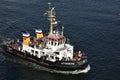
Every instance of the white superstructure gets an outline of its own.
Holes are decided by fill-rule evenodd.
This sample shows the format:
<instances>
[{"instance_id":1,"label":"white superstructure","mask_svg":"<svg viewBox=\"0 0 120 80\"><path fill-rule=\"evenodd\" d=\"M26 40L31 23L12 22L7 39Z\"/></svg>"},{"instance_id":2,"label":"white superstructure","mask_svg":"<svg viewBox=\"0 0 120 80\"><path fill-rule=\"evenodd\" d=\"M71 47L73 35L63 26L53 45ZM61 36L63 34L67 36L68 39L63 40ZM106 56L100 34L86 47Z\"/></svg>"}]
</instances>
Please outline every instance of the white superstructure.
<instances>
[{"instance_id":1,"label":"white superstructure","mask_svg":"<svg viewBox=\"0 0 120 80\"><path fill-rule=\"evenodd\" d=\"M50 31L48 36L43 36L42 30L38 29L37 31L37 29L35 30L36 34L36 38L35 36L31 42L30 35L24 35L23 33L23 43L24 41L23 45L22 50L24 53L25 51L30 54L34 56L38 56L36 57L41 58L42 56L46 56L46 60L48 60L54 62L58 60L59 61L63 59L67 61L68 60L72 60L73 58L73 46L69 44L66 43L66 38L63 34L63 28L62 26L62 31L60 32L57 30L53 30L53 27L57 25L58 23L58 21L56 21L55 16L56 18L54 8L50 7L50 2L49 5L49 10L44 14L48 16L48 20L50 21Z\"/></svg>"}]
</instances>

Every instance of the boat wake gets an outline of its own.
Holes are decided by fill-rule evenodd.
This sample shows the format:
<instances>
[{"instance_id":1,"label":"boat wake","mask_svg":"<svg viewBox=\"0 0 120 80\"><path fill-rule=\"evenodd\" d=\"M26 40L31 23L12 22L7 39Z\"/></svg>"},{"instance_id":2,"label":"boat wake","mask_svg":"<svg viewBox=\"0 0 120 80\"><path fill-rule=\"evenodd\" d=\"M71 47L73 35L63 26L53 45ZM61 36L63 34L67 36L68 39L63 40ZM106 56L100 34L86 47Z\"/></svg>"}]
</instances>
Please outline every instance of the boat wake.
<instances>
[{"instance_id":1,"label":"boat wake","mask_svg":"<svg viewBox=\"0 0 120 80\"><path fill-rule=\"evenodd\" d=\"M74 74L87 73L90 69L90 65L88 65L84 70L80 70L70 71L62 71L54 70L50 72L56 73L69 74Z\"/></svg>"}]
</instances>

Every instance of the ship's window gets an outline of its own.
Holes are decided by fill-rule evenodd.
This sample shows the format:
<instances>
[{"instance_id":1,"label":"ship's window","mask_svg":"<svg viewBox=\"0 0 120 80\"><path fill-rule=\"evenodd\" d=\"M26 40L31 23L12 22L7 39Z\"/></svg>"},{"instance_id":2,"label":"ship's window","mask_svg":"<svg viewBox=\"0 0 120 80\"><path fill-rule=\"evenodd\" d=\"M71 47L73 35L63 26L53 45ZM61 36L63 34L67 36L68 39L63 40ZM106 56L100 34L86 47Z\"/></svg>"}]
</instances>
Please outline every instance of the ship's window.
<instances>
[{"instance_id":1,"label":"ship's window","mask_svg":"<svg viewBox=\"0 0 120 80\"><path fill-rule=\"evenodd\" d=\"M59 46L61 44L59 40Z\"/></svg>"},{"instance_id":2,"label":"ship's window","mask_svg":"<svg viewBox=\"0 0 120 80\"><path fill-rule=\"evenodd\" d=\"M49 55L46 55L46 57L49 57Z\"/></svg>"},{"instance_id":3,"label":"ship's window","mask_svg":"<svg viewBox=\"0 0 120 80\"><path fill-rule=\"evenodd\" d=\"M64 38L63 43L65 43L65 39Z\"/></svg>"},{"instance_id":4,"label":"ship's window","mask_svg":"<svg viewBox=\"0 0 120 80\"><path fill-rule=\"evenodd\" d=\"M64 43L64 40L62 40L62 43Z\"/></svg>"},{"instance_id":5,"label":"ship's window","mask_svg":"<svg viewBox=\"0 0 120 80\"><path fill-rule=\"evenodd\" d=\"M35 54L38 54L38 51L35 51Z\"/></svg>"},{"instance_id":6,"label":"ship's window","mask_svg":"<svg viewBox=\"0 0 120 80\"><path fill-rule=\"evenodd\" d=\"M60 59L57 57L54 58L58 61Z\"/></svg>"},{"instance_id":7,"label":"ship's window","mask_svg":"<svg viewBox=\"0 0 120 80\"><path fill-rule=\"evenodd\" d=\"M56 43L55 41L55 45L56 47Z\"/></svg>"},{"instance_id":8,"label":"ship's window","mask_svg":"<svg viewBox=\"0 0 120 80\"><path fill-rule=\"evenodd\" d=\"M50 45L50 42L49 43Z\"/></svg>"},{"instance_id":9,"label":"ship's window","mask_svg":"<svg viewBox=\"0 0 120 80\"><path fill-rule=\"evenodd\" d=\"M55 52L55 54L59 55L59 52Z\"/></svg>"},{"instance_id":10,"label":"ship's window","mask_svg":"<svg viewBox=\"0 0 120 80\"><path fill-rule=\"evenodd\" d=\"M62 44L62 40L60 40L60 44Z\"/></svg>"},{"instance_id":11,"label":"ship's window","mask_svg":"<svg viewBox=\"0 0 120 80\"><path fill-rule=\"evenodd\" d=\"M44 54L46 53L42 52L44 56Z\"/></svg>"},{"instance_id":12,"label":"ship's window","mask_svg":"<svg viewBox=\"0 0 120 80\"><path fill-rule=\"evenodd\" d=\"M55 59L53 58L55 57L51 56L50 55L51 59Z\"/></svg>"},{"instance_id":13,"label":"ship's window","mask_svg":"<svg viewBox=\"0 0 120 80\"><path fill-rule=\"evenodd\" d=\"M31 53L34 53L34 50L31 50Z\"/></svg>"},{"instance_id":14,"label":"ship's window","mask_svg":"<svg viewBox=\"0 0 120 80\"><path fill-rule=\"evenodd\" d=\"M53 42L51 42L51 45L53 45Z\"/></svg>"}]
</instances>

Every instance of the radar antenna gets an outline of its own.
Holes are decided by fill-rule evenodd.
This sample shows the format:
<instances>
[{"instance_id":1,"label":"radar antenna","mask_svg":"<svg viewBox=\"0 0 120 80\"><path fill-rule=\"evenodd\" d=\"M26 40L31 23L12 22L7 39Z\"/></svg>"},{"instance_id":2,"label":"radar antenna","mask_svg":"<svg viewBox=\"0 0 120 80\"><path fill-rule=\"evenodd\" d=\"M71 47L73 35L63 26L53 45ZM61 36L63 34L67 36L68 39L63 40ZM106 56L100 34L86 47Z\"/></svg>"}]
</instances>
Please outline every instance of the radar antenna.
<instances>
[{"instance_id":1,"label":"radar antenna","mask_svg":"<svg viewBox=\"0 0 120 80\"><path fill-rule=\"evenodd\" d=\"M51 3L49 2L48 1L49 9L51 8Z\"/></svg>"}]
</instances>

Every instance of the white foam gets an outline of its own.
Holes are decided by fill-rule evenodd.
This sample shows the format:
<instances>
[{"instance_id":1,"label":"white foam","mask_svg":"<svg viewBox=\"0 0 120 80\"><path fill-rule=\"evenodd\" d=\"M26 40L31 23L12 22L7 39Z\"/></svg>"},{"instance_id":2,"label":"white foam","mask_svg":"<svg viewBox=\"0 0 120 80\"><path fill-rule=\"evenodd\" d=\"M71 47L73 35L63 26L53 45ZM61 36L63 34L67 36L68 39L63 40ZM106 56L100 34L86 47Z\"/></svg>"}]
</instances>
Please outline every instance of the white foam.
<instances>
[{"instance_id":1,"label":"white foam","mask_svg":"<svg viewBox=\"0 0 120 80\"><path fill-rule=\"evenodd\" d=\"M90 65L88 65L84 70L80 70L70 71L61 71L53 70L52 72L56 73L69 74L74 74L87 73L90 69Z\"/></svg>"},{"instance_id":2,"label":"white foam","mask_svg":"<svg viewBox=\"0 0 120 80\"><path fill-rule=\"evenodd\" d=\"M90 69L90 65L87 66L84 70L80 70L70 71L61 71L47 68L34 64L33 66L32 64L33 67L37 69L42 70L53 73L57 73L66 74L74 74L87 73Z\"/></svg>"}]
</instances>

